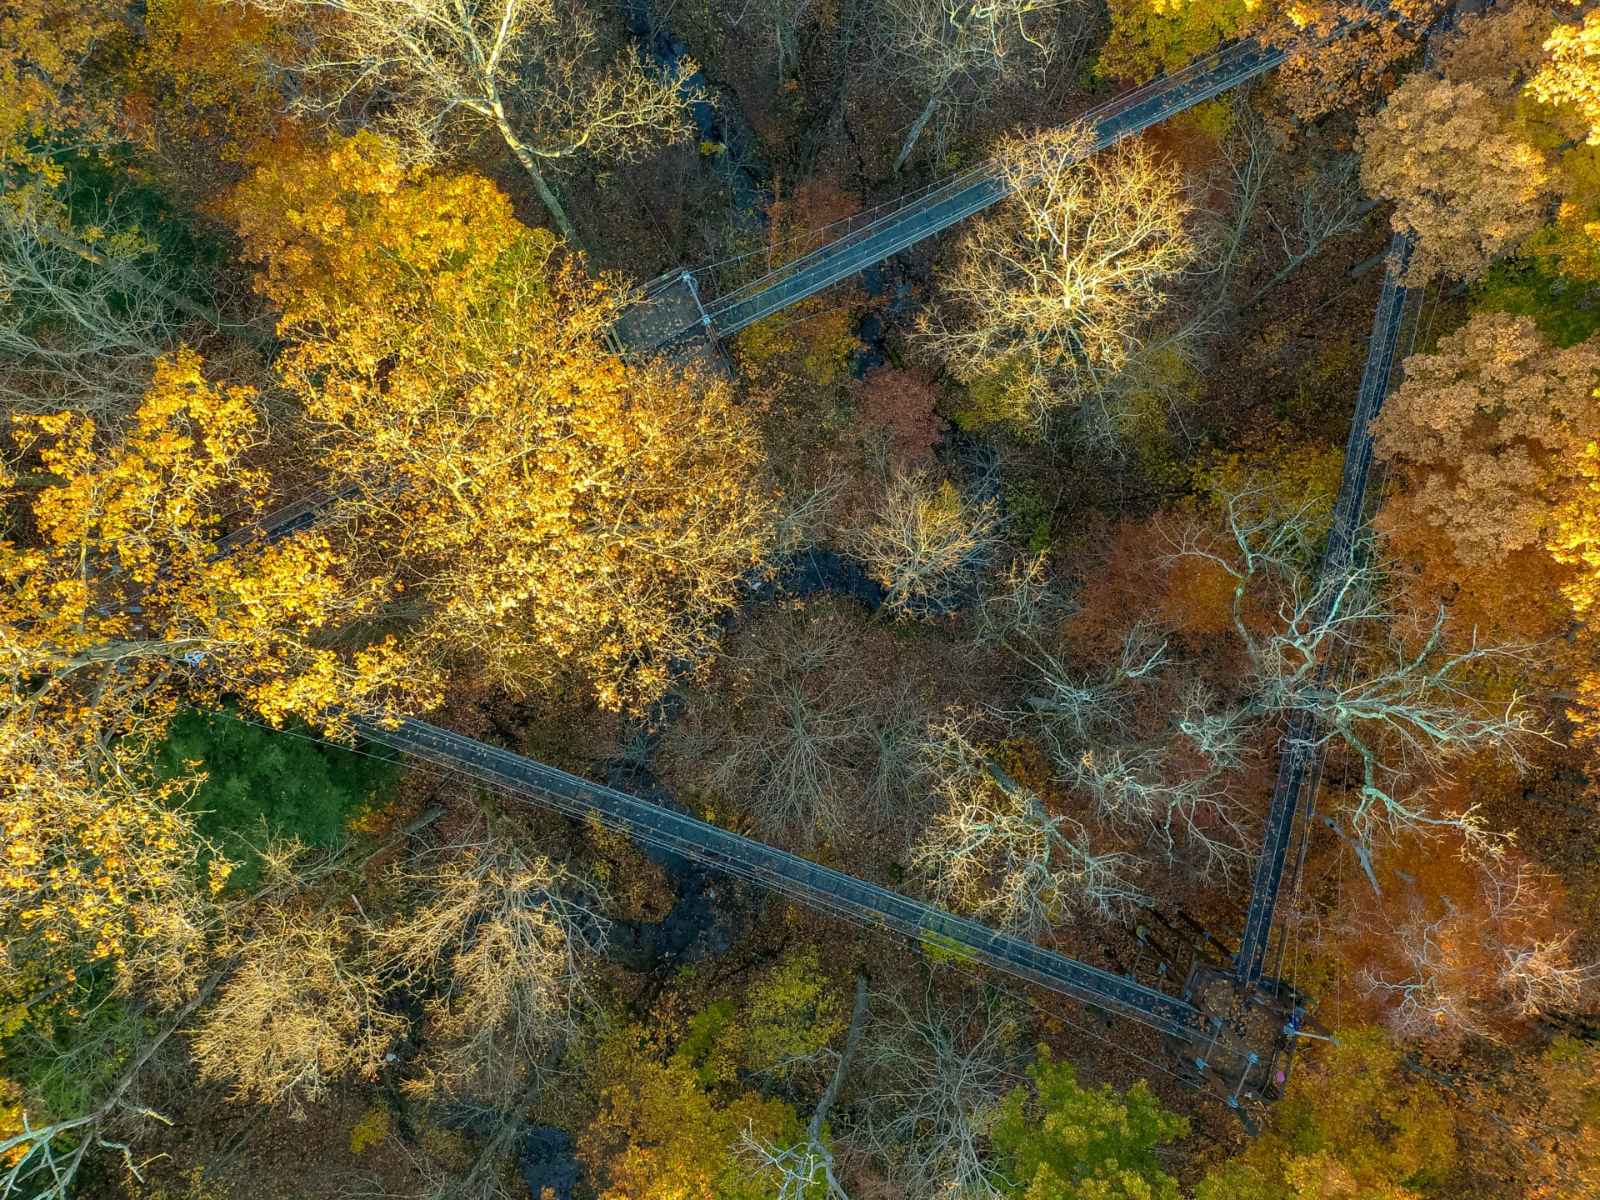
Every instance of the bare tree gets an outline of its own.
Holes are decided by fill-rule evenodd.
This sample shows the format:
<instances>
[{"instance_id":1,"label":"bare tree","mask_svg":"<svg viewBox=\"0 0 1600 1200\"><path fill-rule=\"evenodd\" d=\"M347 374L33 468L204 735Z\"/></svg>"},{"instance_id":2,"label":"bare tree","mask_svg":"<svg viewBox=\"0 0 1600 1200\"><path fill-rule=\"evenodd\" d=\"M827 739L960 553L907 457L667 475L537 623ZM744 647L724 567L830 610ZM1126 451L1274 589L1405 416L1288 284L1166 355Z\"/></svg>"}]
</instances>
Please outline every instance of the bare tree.
<instances>
[{"instance_id":1,"label":"bare tree","mask_svg":"<svg viewBox=\"0 0 1600 1200\"><path fill-rule=\"evenodd\" d=\"M761 26L773 42L776 59L776 82L781 87L800 58L800 35L807 22L819 6L819 0L746 0L739 14L731 19L732 24L739 26L752 19Z\"/></svg>"},{"instance_id":2,"label":"bare tree","mask_svg":"<svg viewBox=\"0 0 1600 1200\"><path fill-rule=\"evenodd\" d=\"M1268 221L1284 255L1284 262L1248 296L1236 305L1239 311L1251 308L1335 238L1358 229L1377 202L1364 199L1360 186L1358 162L1354 155L1344 155L1321 161L1297 174L1292 191L1297 201L1291 213L1283 217L1269 210Z\"/></svg>"},{"instance_id":3,"label":"bare tree","mask_svg":"<svg viewBox=\"0 0 1600 1200\"><path fill-rule=\"evenodd\" d=\"M1163 302L1163 288L1193 260L1196 246L1186 227L1190 206L1176 172L1140 143L1127 143L1091 156L1092 134L1080 126L1007 140L994 161L1012 194L1000 207L972 221L958 246L954 264L937 278L935 302L918 321L915 334L926 352L943 361L958 380L996 391L995 407L1021 427L1036 430L1053 410L1102 393L1128 362L1146 323Z\"/></svg>"},{"instance_id":4,"label":"bare tree","mask_svg":"<svg viewBox=\"0 0 1600 1200\"><path fill-rule=\"evenodd\" d=\"M189 999L142 1039L136 1054L111 1081L97 1103L83 1111L59 1116L43 1125L33 1125L25 1104L16 1115L17 1130L0 1137L0 1200L67 1200L78 1193L73 1184L90 1151L109 1151L120 1155L131 1175L142 1182L139 1165L134 1162L131 1145L112 1136L117 1121L135 1117L170 1125L170 1119L137 1100L137 1083L172 1036L183 1027L195 1010L209 1000L228 970L225 966L202 981Z\"/></svg>"},{"instance_id":5,"label":"bare tree","mask_svg":"<svg viewBox=\"0 0 1600 1200\"><path fill-rule=\"evenodd\" d=\"M298 1112L302 1101L320 1098L336 1078L374 1071L404 1021L383 1009L378 979L354 946L356 923L340 915L309 913L281 903L262 912L239 955L238 964L198 1023L192 1044L202 1077L231 1083L235 1098L284 1105Z\"/></svg>"},{"instance_id":6,"label":"bare tree","mask_svg":"<svg viewBox=\"0 0 1600 1200\"><path fill-rule=\"evenodd\" d=\"M486 837L469 844L451 846L398 873L399 885L424 891L426 899L406 917L373 933L380 961L408 985L437 978L441 987L425 1006L431 1041L440 1048L430 1056L419 1090L500 1096L513 1089L523 1068L577 1031L585 998L582 976L585 965L602 951L606 936L596 888L548 861Z\"/></svg>"},{"instance_id":7,"label":"bare tree","mask_svg":"<svg viewBox=\"0 0 1600 1200\"><path fill-rule=\"evenodd\" d=\"M862 1051L866 1098L861 1115L849 1128L851 1139L884 1160L891 1179L909 1196L987 1200L1002 1195L998 1169L985 1153L987 1137L1001 1098L1021 1080L1022 1027L1010 1008L990 994L969 997L963 1006L949 1005L930 986L917 998L895 993L874 996L875 1017Z\"/></svg>"},{"instance_id":8,"label":"bare tree","mask_svg":"<svg viewBox=\"0 0 1600 1200\"><path fill-rule=\"evenodd\" d=\"M937 112L953 113L958 107L957 93L964 88L967 103L977 103L1003 81L1028 73L1042 73L1059 49L1059 14L1076 0L889 0L889 31L895 55L902 60L911 82L927 97L924 107L906 133L892 170L898 175Z\"/></svg>"},{"instance_id":9,"label":"bare tree","mask_svg":"<svg viewBox=\"0 0 1600 1200\"><path fill-rule=\"evenodd\" d=\"M1144 897L1131 881L1138 869L1138 860L1119 852L1095 854L1087 830L1069 816L1052 813L1036 793L1016 781L970 740L968 727L954 717L930 728L925 744L926 772L940 807L913 853L913 864L937 900L1027 937L1044 935L1070 912L1089 910L1108 916L1122 915L1144 903Z\"/></svg>"},{"instance_id":10,"label":"bare tree","mask_svg":"<svg viewBox=\"0 0 1600 1200\"><path fill-rule=\"evenodd\" d=\"M890 814L914 784L921 733L927 714L917 695L881 663L866 669L862 629L848 617L824 604L778 612L730 638L717 668L716 687L690 690L685 715L668 734L666 748L676 770L744 807L760 836L811 846L819 839L835 840L870 819Z\"/></svg>"},{"instance_id":11,"label":"bare tree","mask_svg":"<svg viewBox=\"0 0 1600 1200\"><path fill-rule=\"evenodd\" d=\"M855 1000L844 1047L837 1055L835 1069L807 1125L804 1139L780 1146L756 1135L748 1124L741 1138L741 1149L758 1174L777 1182L777 1200L850 1200L836 1175L834 1155L824 1131L828 1116L841 1090L857 1051L868 1018L869 1002L866 976L858 973L855 980Z\"/></svg>"},{"instance_id":12,"label":"bare tree","mask_svg":"<svg viewBox=\"0 0 1600 1200\"><path fill-rule=\"evenodd\" d=\"M1121 825L1140 828L1173 856L1182 844L1198 861L1199 870L1225 872L1241 861L1247 833L1227 784L1229 775L1243 765L1251 735L1260 729L1235 711L1212 709L1213 698L1193 679L1183 686L1176 716L1163 716L1154 729L1140 729L1140 689L1155 685L1169 666L1169 643L1155 627L1140 622L1126 632L1117 662L1098 674L1077 673L1035 641L1020 653L1033 670L1028 679L1030 692L1021 711L999 714L1029 732L1047 751L1059 783L1090 799L1102 816ZM1175 754L1175 742L1188 748L1188 754Z\"/></svg>"},{"instance_id":13,"label":"bare tree","mask_svg":"<svg viewBox=\"0 0 1600 1200\"><path fill-rule=\"evenodd\" d=\"M150 360L173 344L179 326L169 305L147 290L127 289L125 281L108 271L94 269L76 253L43 235L36 221L8 206L0 206L0 361L0 392L10 407L28 412L70 409L99 417L120 415L132 409L148 381Z\"/></svg>"},{"instance_id":14,"label":"bare tree","mask_svg":"<svg viewBox=\"0 0 1600 1200\"><path fill-rule=\"evenodd\" d=\"M996 576L989 587L980 592L974 606L974 641L981 646L1001 646L1026 640L1036 644L1052 624L1062 619L1072 611L1067 601L1049 582L1045 552L1012 559Z\"/></svg>"},{"instance_id":15,"label":"bare tree","mask_svg":"<svg viewBox=\"0 0 1600 1200\"><path fill-rule=\"evenodd\" d=\"M1435 896L1399 879L1407 894L1389 901L1403 905L1399 921L1381 921L1361 931L1382 949L1355 975L1363 993L1384 1006L1384 1022L1403 1038L1454 1043L1467 1036L1498 1038L1509 1027L1553 1013L1577 1011L1589 1001L1600 978L1600 964L1574 960L1575 932L1553 917L1551 880L1524 861L1496 853L1469 863L1476 882L1475 893Z\"/></svg>"},{"instance_id":16,"label":"bare tree","mask_svg":"<svg viewBox=\"0 0 1600 1200\"><path fill-rule=\"evenodd\" d=\"M303 107L337 115L354 103L381 102L387 126L420 149L436 147L450 121L462 115L490 124L521 165L563 235L574 245L580 241L544 170L584 154L624 160L687 131L686 110L678 85L697 68L685 60L674 75L657 75L627 56L608 64L599 61L594 18L575 0L262 0L259 6L282 17L302 19L308 30L307 46L290 69L308 79L298 101Z\"/></svg>"},{"instance_id":17,"label":"bare tree","mask_svg":"<svg viewBox=\"0 0 1600 1200\"><path fill-rule=\"evenodd\" d=\"M1000 523L992 501L973 502L963 497L952 482L936 483L927 473L898 474L889 484L875 518L854 535L853 542L869 573L887 589L885 604L897 613L921 615L938 606L971 581L991 548Z\"/></svg>"},{"instance_id":18,"label":"bare tree","mask_svg":"<svg viewBox=\"0 0 1600 1200\"><path fill-rule=\"evenodd\" d=\"M1483 645L1473 636L1463 644L1451 641L1444 609L1420 624L1407 621L1393 603L1387 574L1370 547L1350 557L1347 567L1324 577L1314 566L1314 530L1305 510L1283 515L1263 493L1231 497L1225 508L1226 543L1221 546L1196 534L1186 535L1178 553L1207 559L1234 578L1233 627L1247 653L1251 674L1244 712L1225 715L1223 723L1303 714L1316 744L1352 754L1362 781L1347 819L1363 842L1379 830L1452 826L1471 836L1482 832L1474 812L1433 813L1416 787L1441 774L1453 760L1489 749L1520 764L1523 742L1541 733L1533 712L1515 695L1493 698L1481 682L1486 668L1514 666L1526 658L1526 647ZM1262 605L1276 615L1264 631L1250 614Z\"/></svg>"}]
</instances>

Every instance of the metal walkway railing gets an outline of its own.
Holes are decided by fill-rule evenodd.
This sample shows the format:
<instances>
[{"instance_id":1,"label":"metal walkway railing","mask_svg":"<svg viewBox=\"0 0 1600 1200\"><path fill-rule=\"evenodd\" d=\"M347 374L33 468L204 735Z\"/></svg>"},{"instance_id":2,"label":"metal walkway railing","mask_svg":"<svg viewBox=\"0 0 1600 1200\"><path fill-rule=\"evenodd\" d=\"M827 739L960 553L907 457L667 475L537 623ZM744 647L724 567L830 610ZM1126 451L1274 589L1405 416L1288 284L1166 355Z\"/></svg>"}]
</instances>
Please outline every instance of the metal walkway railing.
<instances>
[{"instance_id":1,"label":"metal walkway railing","mask_svg":"<svg viewBox=\"0 0 1600 1200\"><path fill-rule=\"evenodd\" d=\"M700 820L425 722L407 719L393 729L368 721L356 722L363 737L581 819L594 818L637 839L752 880L816 908L916 939L959 957L981 963L1050 990L1139 1021L1173 1036L1201 1044L1213 1035L1213 1026L1197 1008L1181 999L1058 954L1031 943Z\"/></svg>"},{"instance_id":2,"label":"metal walkway railing","mask_svg":"<svg viewBox=\"0 0 1600 1200\"><path fill-rule=\"evenodd\" d=\"M1390 387L1402 319L1412 292L1401 283L1411 254L1411 241L1398 233L1391 241L1383 288L1375 313L1358 401L1348 438L1340 487L1317 581L1325 600L1311 615L1313 622L1325 618L1331 597L1327 584L1343 575L1350 567L1359 531L1365 523L1367 491L1373 460L1372 420L1379 414ZM1279 764L1266 828L1256 867L1253 890L1236 961L1236 976L1245 989L1261 978L1291 837L1307 782L1318 775L1322 751L1313 716L1303 710L1295 711L1281 740ZM1321 684L1333 665L1325 660L1319 667L1317 680Z\"/></svg>"}]
</instances>

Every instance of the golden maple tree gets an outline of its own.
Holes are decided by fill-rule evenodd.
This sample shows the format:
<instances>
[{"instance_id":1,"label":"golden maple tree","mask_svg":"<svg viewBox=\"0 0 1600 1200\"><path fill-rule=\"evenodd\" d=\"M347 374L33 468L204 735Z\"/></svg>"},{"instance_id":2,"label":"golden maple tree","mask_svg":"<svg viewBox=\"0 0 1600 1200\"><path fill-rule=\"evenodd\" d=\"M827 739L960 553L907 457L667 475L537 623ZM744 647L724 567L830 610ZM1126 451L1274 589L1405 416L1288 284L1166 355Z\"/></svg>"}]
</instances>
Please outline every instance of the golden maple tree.
<instances>
[{"instance_id":1,"label":"golden maple tree","mask_svg":"<svg viewBox=\"0 0 1600 1200\"><path fill-rule=\"evenodd\" d=\"M68 413L13 417L10 434L17 452L14 470L4 480L17 540L0 543L0 639L14 677L46 681L47 689L92 695L97 709L147 711L170 695L176 678L199 692L225 685L272 722L294 713L314 721L337 721L339 713L366 708L390 684L402 684L393 702L422 705L431 693L403 671L391 638L336 650L330 636L371 611L385 592L381 581L355 582L328 535L309 531L275 542L258 541L221 554L222 514L231 510L249 516L264 509L266 478L247 461L265 435L266 423L251 389L215 385L205 378L198 355L184 348L157 362L152 382L125 432L108 437L86 416Z\"/></svg>"},{"instance_id":2,"label":"golden maple tree","mask_svg":"<svg viewBox=\"0 0 1600 1200\"><path fill-rule=\"evenodd\" d=\"M86 963L110 962L123 986L141 985L162 996L180 994L193 986L195 957L203 950L208 914L198 863L204 844L185 805L194 780L154 780L146 765L150 729L127 730L107 739L70 707L42 703L13 687L4 697L5 711L0 716L0 822L7 834L0 856L0 1005L12 1005L72 984ZM218 887L226 877L225 866L215 858L210 882Z\"/></svg>"},{"instance_id":3,"label":"golden maple tree","mask_svg":"<svg viewBox=\"0 0 1600 1200\"><path fill-rule=\"evenodd\" d=\"M722 379L668 363L624 363L606 338L628 295L616 278L590 279L577 259L559 257L554 239L515 221L508 199L486 180L405 165L392 145L367 134L280 159L257 172L234 196L229 207L251 255L262 264L256 285L280 311L280 334L292 344L279 361L280 376L321 429L323 461L338 484L353 493L347 506L369 556L397 569L408 593L403 619L412 653L433 661L470 663L476 676L514 689L578 680L610 706L660 693L674 664L699 658L715 635L715 617L737 601L740 580L764 558L771 519L755 428Z\"/></svg>"},{"instance_id":4,"label":"golden maple tree","mask_svg":"<svg viewBox=\"0 0 1600 1200\"><path fill-rule=\"evenodd\" d=\"M1569 106L1587 125L1587 140L1591 145L1600 143L1600 14L1592 11L1585 15L1580 25L1556 23L1542 45L1547 57L1526 85L1527 93L1541 103L1554 106Z\"/></svg>"}]
</instances>

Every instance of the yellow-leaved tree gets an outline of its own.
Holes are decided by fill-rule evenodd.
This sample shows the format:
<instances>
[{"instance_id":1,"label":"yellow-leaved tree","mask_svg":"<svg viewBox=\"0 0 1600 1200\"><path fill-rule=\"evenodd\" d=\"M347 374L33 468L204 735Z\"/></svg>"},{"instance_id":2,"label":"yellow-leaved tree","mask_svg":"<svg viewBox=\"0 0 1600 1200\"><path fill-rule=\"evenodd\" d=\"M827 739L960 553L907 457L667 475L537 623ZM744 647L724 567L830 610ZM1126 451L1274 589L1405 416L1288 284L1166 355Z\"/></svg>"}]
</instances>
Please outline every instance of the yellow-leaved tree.
<instances>
[{"instance_id":1,"label":"yellow-leaved tree","mask_svg":"<svg viewBox=\"0 0 1600 1200\"><path fill-rule=\"evenodd\" d=\"M19 159L32 158L28 140L61 123L83 124L90 116L103 117L105 110L103 94L88 84L89 67L96 53L124 32L124 19L132 5L116 0L11 0L0 8L0 168L9 168Z\"/></svg>"},{"instance_id":2,"label":"yellow-leaved tree","mask_svg":"<svg viewBox=\"0 0 1600 1200\"><path fill-rule=\"evenodd\" d=\"M1600 14L1592 11L1585 16L1581 25L1559 24L1553 27L1543 46L1547 57L1527 84L1527 93L1541 103L1554 106L1570 106L1588 125L1587 140L1590 145L1600 144Z\"/></svg>"},{"instance_id":3,"label":"yellow-leaved tree","mask_svg":"<svg viewBox=\"0 0 1600 1200\"><path fill-rule=\"evenodd\" d=\"M224 513L250 516L264 509L266 479L248 460L267 430L251 389L215 385L205 378L199 356L185 348L157 362L152 382L125 432L107 435L88 417L71 413L14 416L10 432L16 454L4 491L12 539L0 544L0 641L13 677L40 684L39 703L72 694L105 713L155 713L172 701L178 681L190 696L224 685L275 723L293 713L314 721L336 721L338 712L425 706L434 693L419 677L406 673L392 639L333 643L333 636L373 612L386 593L385 580L356 580L330 537L314 531L219 552Z\"/></svg>"},{"instance_id":4,"label":"yellow-leaved tree","mask_svg":"<svg viewBox=\"0 0 1600 1200\"><path fill-rule=\"evenodd\" d=\"M323 460L340 488L377 576L392 564L406 588L404 603L391 611L416 656L471 666L477 677L516 689L580 682L610 706L659 694L674 664L695 659L711 644L717 616L737 600L740 581L766 554L772 515L755 428L721 379L667 363L623 363L606 337L628 294L616 278L589 279L576 259L558 257L555 240L514 220L508 199L485 179L405 165L394 147L369 133L278 160L260 170L231 197L230 212L260 270L256 285L280 312L281 377L321 429Z\"/></svg>"},{"instance_id":5,"label":"yellow-leaved tree","mask_svg":"<svg viewBox=\"0 0 1600 1200\"><path fill-rule=\"evenodd\" d=\"M8 431L11 450L0 483L6 523L0 546L0 646L7 674L0 700L0 785L8 834L0 901L8 924L8 970L22 971L29 945L50 947L44 961L76 940L85 941L87 958L123 957L143 928L184 939L181 864L197 857L192 828L174 810L181 786L159 785L142 771L148 745L180 702L217 701L225 690L274 722L292 715L332 724L352 710L381 715L430 703L433 692L388 639L353 639L347 630L383 598L383 581L355 581L331 540L313 531L220 553L222 513L249 515L263 506L265 479L247 460L266 430L252 391L211 384L194 352L182 350L158 362L146 395L123 432L109 433L81 414L14 415Z\"/></svg>"},{"instance_id":6,"label":"yellow-leaved tree","mask_svg":"<svg viewBox=\"0 0 1600 1200\"><path fill-rule=\"evenodd\" d=\"M1600 745L1600 640L1594 628L1595 607L1600 601L1600 444L1592 440L1572 456L1572 465L1579 482L1553 510L1546 545L1552 556L1572 572L1561 588L1578 628L1575 643L1583 658L1569 715L1574 722L1578 739L1592 748Z\"/></svg>"},{"instance_id":7,"label":"yellow-leaved tree","mask_svg":"<svg viewBox=\"0 0 1600 1200\"><path fill-rule=\"evenodd\" d=\"M138 408L115 430L77 412L11 415L0 462L0 656L0 821L6 832L0 851L0 1005L23 1022L82 998L76 979L92 966L97 983L180 1012L140 1048L151 1054L220 978L204 969L223 944L229 906L218 901L227 869L198 835L189 799L197 776L162 778L151 751L180 704L219 705L225 694L276 722L292 715L334 726L353 711L379 717L432 702L429 678L411 669L390 637L360 632L387 593L387 579L355 577L331 538L315 531L222 545L226 515L248 522L264 508L266 479L251 463L267 428L253 391L210 382L198 355L185 348L159 360ZM69 1180L145 1059L139 1056L85 1111L54 1111L30 1091L26 1098L33 1132L0 1136L0 1152L14 1151L20 1180Z\"/></svg>"},{"instance_id":8,"label":"yellow-leaved tree","mask_svg":"<svg viewBox=\"0 0 1600 1200\"><path fill-rule=\"evenodd\" d=\"M13 686L2 696L7 710L0 720L0 821L7 833L0 864L0 1009L72 987L85 963L109 962L124 986L140 985L170 999L192 987L198 977L193 969L205 942L206 896L199 884L198 856L206 848L185 805L191 782L154 780L147 773L149 728L129 730L114 738L99 737L92 722L75 718L72 709L37 703ZM227 874L217 859L210 881L219 887Z\"/></svg>"}]
</instances>

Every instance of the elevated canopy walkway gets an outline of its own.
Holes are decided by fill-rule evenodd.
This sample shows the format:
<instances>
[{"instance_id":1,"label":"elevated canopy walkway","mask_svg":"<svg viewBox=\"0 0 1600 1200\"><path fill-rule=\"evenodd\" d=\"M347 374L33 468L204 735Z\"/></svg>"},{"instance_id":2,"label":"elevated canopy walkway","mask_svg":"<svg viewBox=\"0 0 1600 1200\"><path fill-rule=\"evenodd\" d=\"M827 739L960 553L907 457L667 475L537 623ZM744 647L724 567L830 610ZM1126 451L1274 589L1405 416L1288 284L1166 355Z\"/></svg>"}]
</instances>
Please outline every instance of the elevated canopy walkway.
<instances>
[{"instance_id":1,"label":"elevated canopy walkway","mask_svg":"<svg viewBox=\"0 0 1600 1200\"><path fill-rule=\"evenodd\" d=\"M698 333L721 340L997 203L1009 193L1005 182L993 163L983 163L885 207L836 226L828 243L724 293L715 295L714 268L676 269L646 284L639 304L618 323L618 335L629 353L646 354ZM1116 97L1077 118L1094 131L1091 155L1282 64L1287 50L1242 40L1181 69Z\"/></svg>"},{"instance_id":2,"label":"elevated canopy walkway","mask_svg":"<svg viewBox=\"0 0 1600 1200\"><path fill-rule=\"evenodd\" d=\"M405 720L393 729L361 720L358 731L373 741L580 819L595 819L636 839L722 869L826 912L904 936L1152 1028L1164 1035L1177 1074L1216 1093L1241 1112L1278 1096L1298 1034L1310 1023L1303 998L1291 985L1265 975L1266 958L1291 845L1309 824L1302 801L1314 789L1321 762L1320 738L1309 720L1296 717L1282 738L1279 767L1240 946L1230 964L1196 957L1177 996L1088 964L670 809L419 720ZM658 352L695 334L724 338L1004 199L1005 183L987 163L835 229L827 244L716 296L708 285L710 268L674 271L651 283L614 331L628 353ZM1389 388L1409 293L1401 281L1411 246L1396 237L1379 301L1321 576L1328 579L1349 567L1365 517L1373 454L1370 426ZM1285 50L1244 41L1111 101L1081 118L1094 130L1093 153L1281 64ZM273 513L236 538L281 537L310 523L331 497L319 497Z\"/></svg>"},{"instance_id":3,"label":"elevated canopy walkway","mask_svg":"<svg viewBox=\"0 0 1600 1200\"><path fill-rule=\"evenodd\" d=\"M1224 969L1204 963L1191 972L1184 995L1176 996L1093 966L688 815L419 720L406 719L393 728L363 720L356 725L364 738L582 820L596 819L642 843L659 847L739 876L819 910L920 942L953 959L981 964L1053 992L1142 1023L1164 1034L1174 1056L1176 1073L1242 1109L1277 1096L1276 1079L1292 1051L1294 1032L1305 1018L1300 997L1273 981L1259 981L1243 1000Z\"/></svg>"},{"instance_id":4,"label":"elevated canopy walkway","mask_svg":"<svg viewBox=\"0 0 1600 1200\"><path fill-rule=\"evenodd\" d=\"M1401 283L1411 252L1411 242L1398 233L1391 241L1383 287L1376 309L1356 409L1348 436L1340 487L1317 579L1325 601L1309 617L1314 622L1324 619L1332 591L1327 585L1349 571L1367 515L1367 494L1373 466L1372 422L1381 410L1392 381L1400 333L1413 291ZM1280 741L1278 769L1263 843L1257 861L1251 898L1235 966L1240 987L1249 988L1261 978L1292 836L1306 793L1315 787L1322 761L1322 742L1312 717L1301 709L1294 714ZM1335 665L1327 659L1319 665L1316 682L1322 685Z\"/></svg>"}]
</instances>

